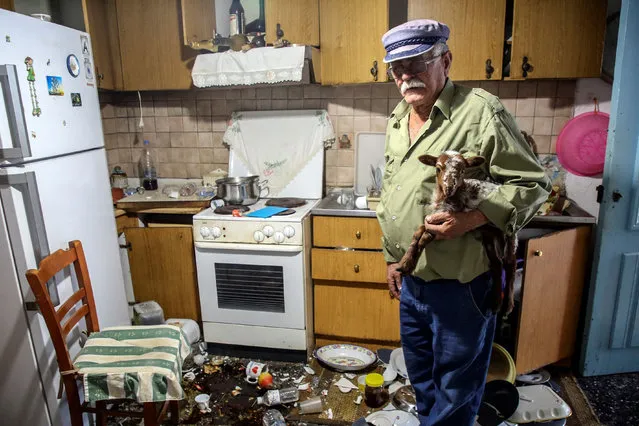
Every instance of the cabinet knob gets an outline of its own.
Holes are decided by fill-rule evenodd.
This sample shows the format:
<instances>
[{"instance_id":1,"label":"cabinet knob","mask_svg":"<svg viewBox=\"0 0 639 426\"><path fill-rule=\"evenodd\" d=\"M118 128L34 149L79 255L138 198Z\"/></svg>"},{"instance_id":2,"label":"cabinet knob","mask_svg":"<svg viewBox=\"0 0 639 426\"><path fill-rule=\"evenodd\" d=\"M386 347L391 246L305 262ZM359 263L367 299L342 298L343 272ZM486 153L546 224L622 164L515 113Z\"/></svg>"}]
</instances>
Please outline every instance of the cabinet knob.
<instances>
[{"instance_id":1,"label":"cabinet knob","mask_svg":"<svg viewBox=\"0 0 639 426\"><path fill-rule=\"evenodd\" d=\"M543 256L543 251L539 250L535 250L533 254L535 255L533 256L539 257Z\"/></svg>"},{"instance_id":2,"label":"cabinet knob","mask_svg":"<svg viewBox=\"0 0 639 426\"><path fill-rule=\"evenodd\" d=\"M534 67L529 63L528 59L529 58L525 56L523 57L522 68L522 75L525 79L528 75L528 73L533 71L534 69Z\"/></svg>"},{"instance_id":3,"label":"cabinet knob","mask_svg":"<svg viewBox=\"0 0 639 426\"><path fill-rule=\"evenodd\" d=\"M378 81L378 64L376 60L375 61L374 59L372 68L370 69L370 73L372 74L374 81Z\"/></svg>"},{"instance_id":4,"label":"cabinet knob","mask_svg":"<svg viewBox=\"0 0 639 426\"><path fill-rule=\"evenodd\" d=\"M361 239L361 233L358 229L358 231L356 231L355 235L357 239Z\"/></svg>"},{"instance_id":5,"label":"cabinet knob","mask_svg":"<svg viewBox=\"0 0 639 426\"><path fill-rule=\"evenodd\" d=\"M494 66L493 68L491 59L487 59L485 63L485 66L486 78L491 80L492 74L494 71Z\"/></svg>"},{"instance_id":6,"label":"cabinet knob","mask_svg":"<svg viewBox=\"0 0 639 426\"><path fill-rule=\"evenodd\" d=\"M354 267L354 271L355 273L359 273L360 269L360 266L357 264L355 264Z\"/></svg>"}]
</instances>

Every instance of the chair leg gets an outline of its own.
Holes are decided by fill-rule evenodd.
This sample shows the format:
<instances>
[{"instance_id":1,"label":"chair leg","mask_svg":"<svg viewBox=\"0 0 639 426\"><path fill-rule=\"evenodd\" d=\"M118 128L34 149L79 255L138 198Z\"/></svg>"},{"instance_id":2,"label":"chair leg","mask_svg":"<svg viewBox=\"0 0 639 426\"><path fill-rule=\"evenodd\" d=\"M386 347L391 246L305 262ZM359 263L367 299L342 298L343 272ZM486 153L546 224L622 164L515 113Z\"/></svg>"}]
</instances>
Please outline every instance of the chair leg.
<instances>
[{"instance_id":1,"label":"chair leg","mask_svg":"<svg viewBox=\"0 0 639 426\"><path fill-rule=\"evenodd\" d=\"M147 402L143 404L144 426L158 426L157 414L156 407L154 402Z\"/></svg>"},{"instance_id":2,"label":"chair leg","mask_svg":"<svg viewBox=\"0 0 639 426\"><path fill-rule=\"evenodd\" d=\"M82 407L78 391L77 384L74 378L70 375L63 377L65 392L66 390L67 399L70 413L71 423L72 426L84 426L83 418L82 413Z\"/></svg>"},{"instance_id":3,"label":"chair leg","mask_svg":"<svg viewBox=\"0 0 639 426\"><path fill-rule=\"evenodd\" d=\"M174 401L170 401L169 405L170 417L170 422L175 425L179 424L179 401L175 400Z\"/></svg>"},{"instance_id":4,"label":"chair leg","mask_svg":"<svg viewBox=\"0 0 639 426\"><path fill-rule=\"evenodd\" d=\"M107 426L107 419L106 406L107 402L105 401L97 401L96 404L96 409L98 410L96 414L96 425L99 426Z\"/></svg>"}]
</instances>

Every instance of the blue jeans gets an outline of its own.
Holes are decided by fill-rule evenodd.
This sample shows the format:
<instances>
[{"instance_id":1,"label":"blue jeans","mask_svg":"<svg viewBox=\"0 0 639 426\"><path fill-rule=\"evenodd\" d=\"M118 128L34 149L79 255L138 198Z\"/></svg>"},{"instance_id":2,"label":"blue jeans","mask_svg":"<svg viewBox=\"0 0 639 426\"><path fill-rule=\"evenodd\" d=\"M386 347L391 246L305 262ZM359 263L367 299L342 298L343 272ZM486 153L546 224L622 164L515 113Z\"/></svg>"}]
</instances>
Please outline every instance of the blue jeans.
<instances>
[{"instance_id":1,"label":"blue jeans","mask_svg":"<svg viewBox=\"0 0 639 426\"><path fill-rule=\"evenodd\" d=\"M490 358L495 328L495 316L490 309L490 293L492 282L488 272L465 284L455 280L439 280L428 282L413 276L404 276L401 293L400 314L402 344L408 375L416 393L417 407L421 425L434 426L472 426L481 402Z\"/></svg>"}]
</instances>

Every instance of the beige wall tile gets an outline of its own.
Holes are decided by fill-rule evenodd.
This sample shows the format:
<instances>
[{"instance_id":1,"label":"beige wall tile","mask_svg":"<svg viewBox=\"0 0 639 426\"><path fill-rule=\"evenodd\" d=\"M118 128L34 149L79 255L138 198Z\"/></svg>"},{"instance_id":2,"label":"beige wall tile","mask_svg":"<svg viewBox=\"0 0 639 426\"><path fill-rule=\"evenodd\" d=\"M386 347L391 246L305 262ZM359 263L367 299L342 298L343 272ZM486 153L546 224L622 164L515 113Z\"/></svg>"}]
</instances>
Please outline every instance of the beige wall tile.
<instances>
[{"instance_id":1,"label":"beige wall tile","mask_svg":"<svg viewBox=\"0 0 639 426\"><path fill-rule=\"evenodd\" d=\"M272 99L271 87L262 87L260 88L256 88L256 98L259 99Z\"/></svg>"},{"instance_id":2,"label":"beige wall tile","mask_svg":"<svg viewBox=\"0 0 639 426\"><path fill-rule=\"evenodd\" d=\"M187 173L187 177L190 178L200 178L203 176L200 172L200 167L199 163L190 163L186 165Z\"/></svg>"},{"instance_id":3,"label":"beige wall tile","mask_svg":"<svg viewBox=\"0 0 639 426\"><path fill-rule=\"evenodd\" d=\"M212 148L213 146L213 133L211 132L198 132L197 137L197 146L201 148Z\"/></svg>"},{"instance_id":4,"label":"beige wall tile","mask_svg":"<svg viewBox=\"0 0 639 426\"><path fill-rule=\"evenodd\" d=\"M256 102L256 109L259 111L270 110L271 108L271 102L273 102L269 99L258 99Z\"/></svg>"},{"instance_id":5,"label":"beige wall tile","mask_svg":"<svg viewBox=\"0 0 639 426\"><path fill-rule=\"evenodd\" d=\"M171 147L175 148L182 147L183 145L183 136L184 134L180 132L176 132L178 133L170 133L170 141Z\"/></svg>"},{"instance_id":6,"label":"beige wall tile","mask_svg":"<svg viewBox=\"0 0 639 426\"><path fill-rule=\"evenodd\" d=\"M118 149L107 149L106 152L107 157L107 161L110 166L110 169L119 162L119 158L118 153L119 153Z\"/></svg>"},{"instance_id":7,"label":"beige wall tile","mask_svg":"<svg viewBox=\"0 0 639 426\"><path fill-rule=\"evenodd\" d=\"M574 98L575 94L576 84L576 80L559 80L557 86L557 97Z\"/></svg>"},{"instance_id":8,"label":"beige wall tile","mask_svg":"<svg viewBox=\"0 0 639 426\"><path fill-rule=\"evenodd\" d=\"M516 99L516 106L515 115L518 117L533 117L535 114L535 99L522 98L524 99Z\"/></svg>"},{"instance_id":9,"label":"beige wall tile","mask_svg":"<svg viewBox=\"0 0 639 426\"><path fill-rule=\"evenodd\" d=\"M537 98L553 98L556 96L557 86L557 80L544 80L538 82L537 93Z\"/></svg>"},{"instance_id":10,"label":"beige wall tile","mask_svg":"<svg viewBox=\"0 0 639 426\"><path fill-rule=\"evenodd\" d=\"M556 147L558 136L551 136L551 141L550 152L554 154L556 153Z\"/></svg>"},{"instance_id":11,"label":"beige wall tile","mask_svg":"<svg viewBox=\"0 0 639 426\"><path fill-rule=\"evenodd\" d=\"M545 135L550 136L552 132L552 127L553 117L535 117L533 127L533 135Z\"/></svg>"},{"instance_id":12,"label":"beige wall tile","mask_svg":"<svg viewBox=\"0 0 639 426\"><path fill-rule=\"evenodd\" d=\"M167 117L155 117L154 122L155 120L155 124L156 132L169 132L170 128L169 127L169 118Z\"/></svg>"},{"instance_id":13,"label":"beige wall tile","mask_svg":"<svg viewBox=\"0 0 639 426\"><path fill-rule=\"evenodd\" d=\"M554 98L537 98L535 101L535 117L550 117L554 116Z\"/></svg>"},{"instance_id":14,"label":"beige wall tile","mask_svg":"<svg viewBox=\"0 0 639 426\"><path fill-rule=\"evenodd\" d=\"M516 99L506 98L500 98L501 101L504 107L511 115L515 116L516 114L516 107L517 101Z\"/></svg>"},{"instance_id":15,"label":"beige wall tile","mask_svg":"<svg viewBox=\"0 0 639 426\"><path fill-rule=\"evenodd\" d=\"M317 98L307 99L305 98L303 101L303 108L306 109L320 109L321 107L321 99Z\"/></svg>"},{"instance_id":16,"label":"beige wall tile","mask_svg":"<svg viewBox=\"0 0 639 426\"><path fill-rule=\"evenodd\" d=\"M183 135L182 146L187 147L197 147L198 145L197 140L198 142L197 133L195 132L184 132Z\"/></svg>"},{"instance_id":17,"label":"beige wall tile","mask_svg":"<svg viewBox=\"0 0 639 426\"><path fill-rule=\"evenodd\" d=\"M185 132L190 132L197 131L198 121L198 117L190 116L185 116L183 117L182 118L182 130Z\"/></svg>"},{"instance_id":18,"label":"beige wall tile","mask_svg":"<svg viewBox=\"0 0 639 426\"><path fill-rule=\"evenodd\" d=\"M225 89L217 88L213 89L210 89L211 93L211 98L214 99L225 99L226 95L225 93Z\"/></svg>"},{"instance_id":19,"label":"beige wall tile","mask_svg":"<svg viewBox=\"0 0 639 426\"><path fill-rule=\"evenodd\" d=\"M305 85L303 89L303 97L305 98L316 99L320 99L321 97L321 93L320 86L318 85L312 84L314 85Z\"/></svg>"},{"instance_id":20,"label":"beige wall tile","mask_svg":"<svg viewBox=\"0 0 639 426\"><path fill-rule=\"evenodd\" d=\"M198 89L197 91L196 89L196 99L201 100L210 99L212 98L212 94L211 90L202 90Z\"/></svg>"},{"instance_id":21,"label":"beige wall tile","mask_svg":"<svg viewBox=\"0 0 639 426\"><path fill-rule=\"evenodd\" d=\"M120 134L109 134L104 136L105 145L105 149L110 149L117 148L119 145L119 140L120 136L123 136Z\"/></svg>"},{"instance_id":22,"label":"beige wall tile","mask_svg":"<svg viewBox=\"0 0 639 426\"><path fill-rule=\"evenodd\" d=\"M291 86L289 87L288 88L288 96L287 94L288 99L302 99L303 97L303 90L301 86Z\"/></svg>"},{"instance_id":23,"label":"beige wall tile","mask_svg":"<svg viewBox=\"0 0 639 426\"><path fill-rule=\"evenodd\" d=\"M170 133L156 133L156 146L161 147L169 147L171 146L170 139Z\"/></svg>"},{"instance_id":24,"label":"beige wall tile","mask_svg":"<svg viewBox=\"0 0 639 426\"><path fill-rule=\"evenodd\" d=\"M518 82L503 81L499 83L499 96L502 100L505 99L516 99L518 90Z\"/></svg>"},{"instance_id":25,"label":"beige wall tile","mask_svg":"<svg viewBox=\"0 0 639 426\"><path fill-rule=\"evenodd\" d=\"M199 116L201 117L197 117L197 131L200 132L207 132L212 130L212 118L208 116Z\"/></svg>"},{"instance_id":26,"label":"beige wall tile","mask_svg":"<svg viewBox=\"0 0 639 426\"><path fill-rule=\"evenodd\" d=\"M337 183L337 167L335 166L327 166L326 169L325 179L327 185L336 185Z\"/></svg>"},{"instance_id":27,"label":"beige wall tile","mask_svg":"<svg viewBox=\"0 0 639 426\"><path fill-rule=\"evenodd\" d=\"M368 84L361 84L355 86L353 95L355 99L362 98L371 98L372 90L372 85Z\"/></svg>"},{"instance_id":28,"label":"beige wall tile","mask_svg":"<svg viewBox=\"0 0 639 426\"><path fill-rule=\"evenodd\" d=\"M115 117L118 118L124 118L128 117L128 115L127 106L123 104L117 104L119 105L115 105Z\"/></svg>"},{"instance_id":29,"label":"beige wall tile","mask_svg":"<svg viewBox=\"0 0 639 426\"><path fill-rule=\"evenodd\" d=\"M353 129L355 133L360 132L366 132L370 131L371 125L371 118L369 117L354 117L354 124Z\"/></svg>"},{"instance_id":30,"label":"beige wall tile","mask_svg":"<svg viewBox=\"0 0 639 426\"><path fill-rule=\"evenodd\" d=\"M212 115L211 102L210 100L198 100L196 103L197 116L210 116Z\"/></svg>"},{"instance_id":31,"label":"beige wall tile","mask_svg":"<svg viewBox=\"0 0 639 426\"><path fill-rule=\"evenodd\" d=\"M565 116L572 117L574 114L573 110L574 104L574 98L555 98L554 103L554 116Z\"/></svg>"},{"instance_id":32,"label":"beige wall tile","mask_svg":"<svg viewBox=\"0 0 639 426\"><path fill-rule=\"evenodd\" d=\"M168 116L168 112L167 101L154 101L154 116L159 117L157 116L163 117Z\"/></svg>"},{"instance_id":33,"label":"beige wall tile","mask_svg":"<svg viewBox=\"0 0 639 426\"><path fill-rule=\"evenodd\" d=\"M167 110L168 116L181 116L183 115L182 106L182 101L180 100L170 100L168 101L167 102Z\"/></svg>"},{"instance_id":34,"label":"beige wall tile","mask_svg":"<svg viewBox=\"0 0 639 426\"><path fill-rule=\"evenodd\" d=\"M230 117L230 116L233 112L240 111L242 108L242 102L239 100L228 100L227 98L226 107L226 111L228 116Z\"/></svg>"},{"instance_id":35,"label":"beige wall tile","mask_svg":"<svg viewBox=\"0 0 639 426\"><path fill-rule=\"evenodd\" d=\"M221 163L228 164L229 154L229 150L226 148L214 148L214 163Z\"/></svg>"},{"instance_id":36,"label":"beige wall tile","mask_svg":"<svg viewBox=\"0 0 639 426\"><path fill-rule=\"evenodd\" d=\"M304 101L303 99L289 99L287 105L287 109L292 110L303 109L303 105Z\"/></svg>"},{"instance_id":37,"label":"beige wall tile","mask_svg":"<svg viewBox=\"0 0 639 426\"><path fill-rule=\"evenodd\" d=\"M346 98L346 99L350 98L352 99L354 95L354 86L335 86L334 89L334 93L336 98L342 99Z\"/></svg>"},{"instance_id":38,"label":"beige wall tile","mask_svg":"<svg viewBox=\"0 0 639 426\"><path fill-rule=\"evenodd\" d=\"M518 91L517 98L532 98L536 97L537 85L537 81L523 81L518 83Z\"/></svg>"},{"instance_id":39,"label":"beige wall tile","mask_svg":"<svg viewBox=\"0 0 639 426\"><path fill-rule=\"evenodd\" d=\"M387 123L388 119L385 117L371 117L371 131L374 132L384 132L386 131Z\"/></svg>"},{"instance_id":40,"label":"beige wall tile","mask_svg":"<svg viewBox=\"0 0 639 426\"><path fill-rule=\"evenodd\" d=\"M225 131L227 127L227 122L228 118L225 116L213 116L212 121L212 129L214 132L218 131Z\"/></svg>"},{"instance_id":41,"label":"beige wall tile","mask_svg":"<svg viewBox=\"0 0 639 426\"><path fill-rule=\"evenodd\" d=\"M129 131L128 120L127 118L115 118L115 127L115 131L119 133L125 133Z\"/></svg>"},{"instance_id":42,"label":"beige wall tile","mask_svg":"<svg viewBox=\"0 0 639 426\"><path fill-rule=\"evenodd\" d=\"M363 99L354 99L353 115L358 116L371 116L371 99L367 98L366 99L362 98Z\"/></svg>"},{"instance_id":43,"label":"beige wall tile","mask_svg":"<svg viewBox=\"0 0 639 426\"><path fill-rule=\"evenodd\" d=\"M532 135L533 139L534 139L537 146L538 153L542 154L546 154L551 152L551 146L550 148L551 140L551 136L545 135Z\"/></svg>"},{"instance_id":44,"label":"beige wall tile","mask_svg":"<svg viewBox=\"0 0 639 426\"><path fill-rule=\"evenodd\" d=\"M287 99L288 97L287 92L288 94L288 88L286 87L274 87L273 89L272 87L271 97L273 100L278 99L278 100Z\"/></svg>"},{"instance_id":45,"label":"beige wall tile","mask_svg":"<svg viewBox=\"0 0 639 426\"><path fill-rule=\"evenodd\" d=\"M133 177L138 177L139 173L139 170L137 166L132 163L122 163L120 162L119 164L124 171L128 176Z\"/></svg>"},{"instance_id":46,"label":"beige wall tile","mask_svg":"<svg viewBox=\"0 0 639 426\"><path fill-rule=\"evenodd\" d=\"M219 115L226 115L227 107L227 101L224 99L215 99L211 101L211 113L216 116Z\"/></svg>"},{"instance_id":47,"label":"beige wall tile","mask_svg":"<svg viewBox=\"0 0 639 426\"><path fill-rule=\"evenodd\" d=\"M144 119L143 117L144 131L147 132L156 132L155 121L155 117L145 117ZM137 121L136 122L136 128L139 123L139 118L133 120Z\"/></svg>"},{"instance_id":48,"label":"beige wall tile","mask_svg":"<svg viewBox=\"0 0 639 426\"><path fill-rule=\"evenodd\" d=\"M161 163L170 163L171 159L171 149L173 148L158 148L157 150L157 154L158 162Z\"/></svg>"},{"instance_id":49,"label":"beige wall tile","mask_svg":"<svg viewBox=\"0 0 639 426\"><path fill-rule=\"evenodd\" d=\"M370 84L371 90L371 98L380 99L388 99L389 95L388 97L389 91L387 85L383 84L372 84L371 86Z\"/></svg>"},{"instance_id":50,"label":"beige wall tile","mask_svg":"<svg viewBox=\"0 0 639 426\"><path fill-rule=\"evenodd\" d=\"M181 100L182 108L182 115L185 116L196 116L197 114L197 110L196 101L192 100Z\"/></svg>"},{"instance_id":51,"label":"beige wall tile","mask_svg":"<svg viewBox=\"0 0 639 426\"><path fill-rule=\"evenodd\" d=\"M354 182L354 167L337 167L337 184L345 186L352 186Z\"/></svg>"},{"instance_id":52,"label":"beige wall tile","mask_svg":"<svg viewBox=\"0 0 639 426\"><path fill-rule=\"evenodd\" d=\"M223 139L224 133L220 132L213 132L213 147L220 148L225 148L226 146L223 141Z\"/></svg>"},{"instance_id":53,"label":"beige wall tile","mask_svg":"<svg viewBox=\"0 0 639 426\"><path fill-rule=\"evenodd\" d=\"M241 90L241 98L244 99L255 99L256 97L256 92L255 88L245 88Z\"/></svg>"},{"instance_id":54,"label":"beige wall tile","mask_svg":"<svg viewBox=\"0 0 639 426\"><path fill-rule=\"evenodd\" d=\"M480 88L481 88L492 94L496 96L498 96L499 92L499 82L497 81L484 81L480 83Z\"/></svg>"},{"instance_id":55,"label":"beige wall tile","mask_svg":"<svg viewBox=\"0 0 639 426\"><path fill-rule=\"evenodd\" d=\"M338 114L338 112L339 104L332 100L329 100L329 102L327 106L327 111L330 117L331 116L337 116Z\"/></svg>"},{"instance_id":56,"label":"beige wall tile","mask_svg":"<svg viewBox=\"0 0 639 426\"><path fill-rule=\"evenodd\" d=\"M273 99L271 105L273 110L286 110L288 101L285 99Z\"/></svg>"},{"instance_id":57,"label":"beige wall tile","mask_svg":"<svg viewBox=\"0 0 639 426\"><path fill-rule=\"evenodd\" d=\"M118 153L118 161L125 162L132 162L133 160L132 152L131 148L119 148L117 149ZM138 152L136 160L140 157Z\"/></svg>"},{"instance_id":58,"label":"beige wall tile","mask_svg":"<svg viewBox=\"0 0 639 426\"><path fill-rule=\"evenodd\" d=\"M570 119L570 117L555 117L553 118L552 131L552 135L559 135L564 126Z\"/></svg>"},{"instance_id":59,"label":"beige wall tile","mask_svg":"<svg viewBox=\"0 0 639 426\"><path fill-rule=\"evenodd\" d=\"M337 104L337 110L336 115L353 115L354 101L352 98L342 98L336 100Z\"/></svg>"},{"instance_id":60,"label":"beige wall tile","mask_svg":"<svg viewBox=\"0 0 639 426\"><path fill-rule=\"evenodd\" d=\"M520 116L516 117L516 121L521 131L527 132L528 134L532 134L533 131L534 117L518 117Z\"/></svg>"},{"instance_id":61,"label":"beige wall tile","mask_svg":"<svg viewBox=\"0 0 639 426\"><path fill-rule=\"evenodd\" d=\"M354 150L350 149L340 149L336 151L338 152L337 166L344 167L354 167Z\"/></svg>"},{"instance_id":62,"label":"beige wall tile","mask_svg":"<svg viewBox=\"0 0 639 426\"><path fill-rule=\"evenodd\" d=\"M339 150L333 149L328 149L327 151L326 149L325 160L326 164L324 164L328 167L332 167L337 166L338 160L338 154Z\"/></svg>"},{"instance_id":63,"label":"beige wall tile","mask_svg":"<svg viewBox=\"0 0 639 426\"><path fill-rule=\"evenodd\" d=\"M225 94L225 98L228 100L230 99L234 100L241 99L241 90L237 88L234 88L226 90Z\"/></svg>"},{"instance_id":64,"label":"beige wall tile","mask_svg":"<svg viewBox=\"0 0 639 426\"><path fill-rule=\"evenodd\" d=\"M200 175L202 176L216 169L215 165L212 163L200 163L199 165L200 171Z\"/></svg>"},{"instance_id":65,"label":"beige wall tile","mask_svg":"<svg viewBox=\"0 0 639 426\"><path fill-rule=\"evenodd\" d=\"M170 117L168 118L169 126L169 131L172 132L179 132L183 131L183 122L182 117Z\"/></svg>"},{"instance_id":66,"label":"beige wall tile","mask_svg":"<svg viewBox=\"0 0 639 426\"><path fill-rule=\"evenodd\" d=\"M199 148L198 153L199 151L199 161L202 163L213 163L214 161L214 149L212 148Z\"/></svg>"},{"instance_id":67,"label":"beige wall tile","mask_svg":"<svg viewBox=\"0 0 639 426\"><path fill-rule=\"evenodd\" d=\"M388 109L389 101L386 99L373 99L371 102L371 107L370 111L372 116L379 116L386 117L388 114Z\"/></svg>"},{"instance_id":68,"label":"beige wall tile","mask_svg":"<svg viewBox=\"0 0 639 426\"><path fill-rule=\"evenodd\" d=\"M104 119L110 118L114 118L115 116L115 106L112 104L102 104L100 105L102 117Z\"/></svg>"},{"instance_id":69,"label":"beige wall tile","mask_svg":"<svg viewBox=\"0 0 639 426\"><path fill-rule=\"evenodd\" d=\"M339 135L353 133L354 129L354 120L353 116L339 116L336 121L337 125L336 126L336 130Z\"/></svg>"},{"instance_id":70,"label":"beige wall tile","mask_svg":"<svg viewBox=\"0 0 639 426\"><path fill-rule=\"evenodd\" d=\"M134 134L126 133L120 133L122 134L112 135L113 136L117 136L117 147L122 148L128 148L132 147L133 137L134 139Z\"/></svg>"},{"instance_id":71,"label":"beige wall tile","mask_svg":"<svg viewBox=\"0 0 639 426\"><path fill-rule=\"evenodd\" d=\"M323 99L328 99L335 98L335 90L334 86L321 86L320 89L320 97Z\"/></svg>"}]
</instances>

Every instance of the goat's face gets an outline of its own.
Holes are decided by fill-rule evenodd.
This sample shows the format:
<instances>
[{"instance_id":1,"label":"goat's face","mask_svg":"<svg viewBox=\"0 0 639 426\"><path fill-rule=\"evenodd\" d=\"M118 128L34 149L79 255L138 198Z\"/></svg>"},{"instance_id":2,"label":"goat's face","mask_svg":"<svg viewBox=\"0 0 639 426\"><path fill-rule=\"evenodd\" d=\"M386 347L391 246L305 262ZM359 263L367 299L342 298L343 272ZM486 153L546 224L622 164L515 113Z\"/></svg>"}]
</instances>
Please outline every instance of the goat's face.
<instances>
[{"instance_id":1,"label":"goat's face","mask_svg":"<svg viewBox=\"0 0 639 426\"><path fill-rule=\"evenodd\" d=\"M437 157L426 155L419 156L419 160L423 163L435 167L437 175L437 184L440 194L447 198L452 197L463 184L465 171L467 167L471 167L481 165L485 160L482 156L477 156L466 159L459 153L454 151L448 151Z\"/></svg>"}]
</instances>

